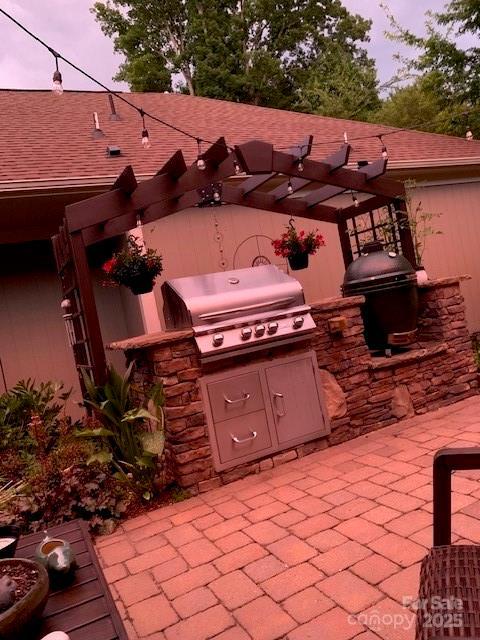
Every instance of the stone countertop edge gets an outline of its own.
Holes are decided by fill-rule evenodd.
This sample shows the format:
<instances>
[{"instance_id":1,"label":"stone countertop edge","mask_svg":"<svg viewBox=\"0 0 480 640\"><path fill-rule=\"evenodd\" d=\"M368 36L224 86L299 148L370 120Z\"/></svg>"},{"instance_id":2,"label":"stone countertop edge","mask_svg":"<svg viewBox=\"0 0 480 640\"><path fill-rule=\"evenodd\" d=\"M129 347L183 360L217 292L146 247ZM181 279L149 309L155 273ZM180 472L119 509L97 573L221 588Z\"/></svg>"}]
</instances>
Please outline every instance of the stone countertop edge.
<instances>
[{"instance_id":1,"label":"stone countertop edge","mask_svg":"<svg viewBox=\"0 0 480 640\"><path fill-rule=\"evenodd\" d=\"M106 348L110 350L121 350L125 351L146 348L158 345L167 345L186 339L193 337L193 329L184 329L182 330L170 330L155 332L150 334L146 334L111 343L106 345Z\"/></svg>"},{"instance_id":2,"label":"stone countertop edge","mask_svg":"<svg viewBox=\"0 0 480 640\"><path fill-rule=\"evenodd\" d=\"M464 274L460 275L433 279L429 280L425 283L417 286L421 289L424 289L436 287L448 286L458 284L463 281L470 280L472 279L472 276L468 274Z\"/></svg>"},{"instance_id":3,"label":"stone countertop edge","mask_svg":"<svg viewBox=\"0 0 480 640\"><path fill-rule=\"evenodd\" d=\"M448 344L444 342L436 342L429 345L425 345L407 352L400 354L396 354L389 357L373 357L368 363L369 369L373 370L386 369L421 361L435 356L445 352L448 350Z\"/></svg>"}]
</instances>

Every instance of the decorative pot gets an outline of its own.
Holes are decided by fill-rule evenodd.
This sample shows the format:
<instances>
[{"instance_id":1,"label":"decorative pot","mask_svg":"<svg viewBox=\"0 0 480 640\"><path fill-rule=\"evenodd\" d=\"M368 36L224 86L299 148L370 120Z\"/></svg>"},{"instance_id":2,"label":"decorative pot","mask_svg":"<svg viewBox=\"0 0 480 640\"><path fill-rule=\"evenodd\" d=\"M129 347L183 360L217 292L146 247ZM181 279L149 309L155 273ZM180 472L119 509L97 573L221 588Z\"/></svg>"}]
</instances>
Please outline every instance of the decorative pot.
<instances>
[{"instance_id":1,"label":"decorative pot","mask_svg":"<svg viewBox=\"0 0 480 640\"><path fill-rule=\"evenodd\" d=\"M37 547L35 553L36 560L48 570L52 584L52 586L60 586L70 580L73 576L76 565L75 554L69 542L59 538L50 538L47 533L45 537Z\"/></svg>"},{"instance_id":2,"label":"decorative pot","mask_svg":"<svg viewBox=\"0 0 480 640\"><path fill-rule=\"evenodd\" d=\"M25 559L12 559L0 559L0 569L6 566L18 567L19 566L24 567L25 572L36 570L38 571L38 578L36 582L26 595L13 605L0 614L0 638L3 640L18 640L27 636L22 634L28 626L36 621L41 615L45 607L47 601L49 589L49 581L47 572L45 568L39 564L33 561Z\"/></svg>"},{"instance_id":3,"label":"decorative pot","mask_svg":"<svg viewBox=\"0 0 480 640\"><path fill-rule=\"evenodd\" d=\"M0 558L14 558L16 548L20 534L20 529L15 525L0 525Z\"/></svg>"},{"instance_id":4,"label":"decorative pot","mask_svg":"<svg viewBox=\"0 0 480 640\"><path fill-rule=\"evenodd\" d=\"M154 284L154 280L150 276L142 275L138 275L130 278L127 286L131 289L132 293L136 295L139 295L151 292L153 289Z\"/></svg>"},{"instance_id":5,"label":"decorative pot","mask_svg":"<svg viewBox=\"0 0 480 640\"><path fill-rule=\"evenodd\" d=\"M309 263L309 255L306 251L302 253L299 253L288 256L288 260L291 270L299 270L307 268Z\"/></svg>"}]
</instances>

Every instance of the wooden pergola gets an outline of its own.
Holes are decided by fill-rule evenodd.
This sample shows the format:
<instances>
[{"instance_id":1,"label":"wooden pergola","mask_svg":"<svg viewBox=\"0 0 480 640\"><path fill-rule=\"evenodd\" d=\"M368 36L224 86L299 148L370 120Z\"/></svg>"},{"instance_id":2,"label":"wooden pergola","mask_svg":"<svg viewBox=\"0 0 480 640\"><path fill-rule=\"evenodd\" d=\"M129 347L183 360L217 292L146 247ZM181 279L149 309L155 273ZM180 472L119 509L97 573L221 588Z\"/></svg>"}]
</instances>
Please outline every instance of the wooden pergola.
<instances>
[{"instance_id":1,"label":"wooden pergola","mask_svg":"<svg viewBox=\"0 0 480 640\"><path fill-rule=\"evenodd\" d=\"M405 202L405 191L403 183L384 177L388 160L381 158L356 170L346 168L351 148L345 143L334 153L319 161L309 159L313 138L309 136L287 152L275 150L271 143L253 140L230 149L223 138L218 139L202 156L206 169L199 169L196 162L187 167L182 151L178 150L151 179L138 183L131 166L127 166L108 192L67 206L63 224L52 240L64 298L65 320L69 323L71 339L77 369L89 369L97 383L103 382L106 371L106 359L86 252L88 246L123 234L136 227L137 221L146 224L191 207L221 204L233 204L337 224L345 266L354 260L348 222L364 214L370 214L371 229L375 235L375 226L372 212L387 206L394 222L399 245L404 256L416 267L415 255ZM346 191L368 194L367 198L345 207L332 206L328 201ZM268 190L269 182L275 182L275 188ZM238 173L246 174L242 180Z\"/></svg>"}]
</instances>

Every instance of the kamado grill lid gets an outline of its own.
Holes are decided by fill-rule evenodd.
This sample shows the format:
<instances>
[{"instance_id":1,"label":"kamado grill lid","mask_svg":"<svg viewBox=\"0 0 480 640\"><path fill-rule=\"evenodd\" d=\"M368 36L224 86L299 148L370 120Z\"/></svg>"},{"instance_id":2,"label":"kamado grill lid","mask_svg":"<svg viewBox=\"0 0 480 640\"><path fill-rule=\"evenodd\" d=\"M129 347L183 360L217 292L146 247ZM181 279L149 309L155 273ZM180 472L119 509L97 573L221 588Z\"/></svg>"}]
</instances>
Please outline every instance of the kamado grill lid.
<instances>
[{"instance_id":1,"label":"kamado grill lid","mask_svg":"<svg viewBox=\"0 0 480 640\"><path fill-rule=\"evenodd\" d=\"M379 241L372 241L363 246L361 255L350 264L346 271L342 288L344 295L382 288L399 286L416 280L416 273L409 261L403 256L394 252L387 252L383 250L383 244Z\"/></svg>"}]
</instances>

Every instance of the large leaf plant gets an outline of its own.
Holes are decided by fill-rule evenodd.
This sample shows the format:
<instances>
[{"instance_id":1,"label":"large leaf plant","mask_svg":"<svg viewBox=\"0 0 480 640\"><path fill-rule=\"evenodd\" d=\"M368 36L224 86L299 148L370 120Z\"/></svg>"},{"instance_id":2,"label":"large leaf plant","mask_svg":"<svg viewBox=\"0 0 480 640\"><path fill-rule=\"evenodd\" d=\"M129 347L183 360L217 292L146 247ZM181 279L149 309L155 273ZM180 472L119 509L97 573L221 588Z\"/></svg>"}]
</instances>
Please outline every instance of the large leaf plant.
<instances>
[{"instance_id":1,"label":"large leaf plant","mask_svg":"<svg viewBox=\"0 0 480 640\"><path fill-rule=\"evenodd\" d=\"M162 384L157 384L152 387L149 393L146 407L142 406L135 400L130 380L133 363L131 363L124 375L120 375L111 365L108 369L107 380L103 386L97 386L87 373L82 372L86 393L85 404L92 408L96 422L92 428L77 431L78 437L87 438L96 442L96 449L87 462L109 463L115 468L115 476L129 483L147 500L152 497L152 490L155 473L156 459L161 456L164 446L164 416L163 407L165 400Z\"/></svg>"}]
</instances>

